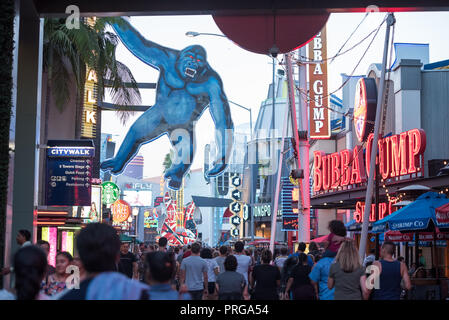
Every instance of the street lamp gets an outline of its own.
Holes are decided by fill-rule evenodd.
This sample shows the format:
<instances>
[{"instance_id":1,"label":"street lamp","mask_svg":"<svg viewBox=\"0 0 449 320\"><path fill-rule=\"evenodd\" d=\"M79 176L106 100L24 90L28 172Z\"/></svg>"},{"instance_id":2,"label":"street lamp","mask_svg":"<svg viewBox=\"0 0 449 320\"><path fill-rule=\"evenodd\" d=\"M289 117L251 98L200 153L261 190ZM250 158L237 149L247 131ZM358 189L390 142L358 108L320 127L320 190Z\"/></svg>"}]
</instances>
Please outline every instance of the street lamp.
<instances>
[{"instance_id":1,"label":"street lamp","mask_svg":"<svg viewBox=\"0 0 449 320\"><path fill-rule=\"evenodd\" d=\"M202 35L204 35L217 36L227 38L225 35L210 33L203 33L192 31L187 31L185 35L189 37L194 37Z\"/></svg>"}]
</instances>

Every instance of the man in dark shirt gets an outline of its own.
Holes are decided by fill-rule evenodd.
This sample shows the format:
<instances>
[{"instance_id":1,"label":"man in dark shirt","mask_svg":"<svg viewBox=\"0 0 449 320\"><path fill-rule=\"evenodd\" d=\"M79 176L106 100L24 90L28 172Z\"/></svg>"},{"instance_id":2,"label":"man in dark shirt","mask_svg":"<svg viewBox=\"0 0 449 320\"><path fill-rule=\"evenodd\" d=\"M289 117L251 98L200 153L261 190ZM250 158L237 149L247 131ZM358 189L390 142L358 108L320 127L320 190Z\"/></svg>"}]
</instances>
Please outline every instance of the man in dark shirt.
<instances>
[{"instance_id":1,"label":"man in dark shirt","mask_svg":"<svg viewBox=\"0 0 449 320\"><path fill-rule=\"evenodd\" d=\"M138 279L138 266L137 261L138 261L135 255L131 252L129 252L129 243L125 242L122 242L120 249L120 260L118 266L118 270L119 272L124 274L130 278L137 279Z\"/></svg>"}]
</instances>

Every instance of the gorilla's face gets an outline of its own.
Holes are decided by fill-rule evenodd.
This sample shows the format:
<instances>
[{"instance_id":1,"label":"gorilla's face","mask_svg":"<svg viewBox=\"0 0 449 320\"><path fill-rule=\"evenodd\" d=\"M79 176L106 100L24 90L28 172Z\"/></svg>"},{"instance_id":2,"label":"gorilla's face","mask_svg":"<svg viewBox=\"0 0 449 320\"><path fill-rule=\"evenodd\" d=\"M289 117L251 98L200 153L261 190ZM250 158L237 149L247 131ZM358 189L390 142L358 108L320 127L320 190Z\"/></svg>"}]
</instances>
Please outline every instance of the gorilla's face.
<instances>
[{"instance_id":1,"label":"gorilla's face","mask_svg":"<svg viewBox=\"0 0 449 320\"><path fill-rule=\"evenodd\" d=\"M181 51L177 60L176 65L177 70L183 79L187 81L194 81L199 79L207 70L206 52L202 47L198 46L190 46Z\"/></svg>"}]
</instances>

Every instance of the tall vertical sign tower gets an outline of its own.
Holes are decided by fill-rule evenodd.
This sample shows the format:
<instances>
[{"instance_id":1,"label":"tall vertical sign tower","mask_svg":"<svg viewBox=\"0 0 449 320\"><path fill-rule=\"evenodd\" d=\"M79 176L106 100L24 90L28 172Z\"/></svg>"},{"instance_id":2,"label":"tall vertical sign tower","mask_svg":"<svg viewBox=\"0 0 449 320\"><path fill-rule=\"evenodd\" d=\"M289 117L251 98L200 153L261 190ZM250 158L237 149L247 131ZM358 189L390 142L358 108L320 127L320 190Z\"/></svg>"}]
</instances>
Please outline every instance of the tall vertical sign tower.
<instances>
[{"instance_id":1,"label":"tall vertical sign tower","mask_svg":"<svg viewBox=\"0 0 449 320\"><path fill-rule=\"evenodd\" d=\"M327 71L327 52L326 31L326 27L324 27L309 44L309 59L317 63L310 63L309 68L310 98L309 104L310 130L310 139L326 139L330 138L331 134L329 102Z\"/></svg>"}]
</instances>

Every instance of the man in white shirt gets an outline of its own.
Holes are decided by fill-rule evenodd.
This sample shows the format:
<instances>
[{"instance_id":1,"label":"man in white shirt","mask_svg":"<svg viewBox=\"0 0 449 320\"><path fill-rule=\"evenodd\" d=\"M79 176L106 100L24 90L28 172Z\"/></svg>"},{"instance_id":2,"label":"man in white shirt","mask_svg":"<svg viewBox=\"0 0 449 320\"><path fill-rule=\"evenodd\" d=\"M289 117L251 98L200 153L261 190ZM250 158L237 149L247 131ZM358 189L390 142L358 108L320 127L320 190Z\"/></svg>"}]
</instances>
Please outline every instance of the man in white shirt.
<instances>
[{"instance_id":1,"label":"man in white shirt","mask_svg":"<svg viewBox=\"0 0 449 320\"><path fill-rule=\"evenodd\" d=\"M238 265L236 271L240 273L244 276L246 283L247 285L248 283L248 278L249 270L251 263L251 258L243 253L244 246L243 242L239 241L237 241L234 246L235 256L237 260Z\"/></svg>"}]
</instances>

